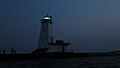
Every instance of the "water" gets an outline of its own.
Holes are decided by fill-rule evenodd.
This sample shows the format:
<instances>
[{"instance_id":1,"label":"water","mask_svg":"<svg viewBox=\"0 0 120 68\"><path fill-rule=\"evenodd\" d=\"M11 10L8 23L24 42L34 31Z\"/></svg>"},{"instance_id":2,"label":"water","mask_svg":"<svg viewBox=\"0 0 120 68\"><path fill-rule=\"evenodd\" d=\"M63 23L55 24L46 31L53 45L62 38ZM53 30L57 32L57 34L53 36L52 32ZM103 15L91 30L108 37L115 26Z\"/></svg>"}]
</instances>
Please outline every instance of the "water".
<instances>
[{"instance_id":1,"label":"water","mask_svg":"<svg viewBox=\"0 0 120 68\"><path fill-rule=\"evenodd\" d=\"M106 57L91 57L77 58L60 59L45 59L31 60L14 61L0 61L0 68L120 68L120 57L118 56L114 57L116 56L110 56Z\"/></svg>"}]
</instances>

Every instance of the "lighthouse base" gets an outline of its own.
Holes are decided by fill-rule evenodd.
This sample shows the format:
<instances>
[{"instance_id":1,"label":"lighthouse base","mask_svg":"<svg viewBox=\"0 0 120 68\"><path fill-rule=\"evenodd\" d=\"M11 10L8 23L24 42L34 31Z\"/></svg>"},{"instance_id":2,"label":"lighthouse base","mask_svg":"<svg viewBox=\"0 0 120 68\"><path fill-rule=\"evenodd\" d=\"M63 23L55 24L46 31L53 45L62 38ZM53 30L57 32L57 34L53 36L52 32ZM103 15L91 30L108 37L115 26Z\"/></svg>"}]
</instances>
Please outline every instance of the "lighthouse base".
<instances>
[{"instance_id":1,"label":"lighthouse base","mask_svg":"<svg viewBox=\"0 0 120 68\"><path fill-rule=\"evenodd\" d=\"M33 54L42 54L47 52L49 48L39 48L41 49L36 49L36 50L31 53Z\"/></svg>"}]
</instances>

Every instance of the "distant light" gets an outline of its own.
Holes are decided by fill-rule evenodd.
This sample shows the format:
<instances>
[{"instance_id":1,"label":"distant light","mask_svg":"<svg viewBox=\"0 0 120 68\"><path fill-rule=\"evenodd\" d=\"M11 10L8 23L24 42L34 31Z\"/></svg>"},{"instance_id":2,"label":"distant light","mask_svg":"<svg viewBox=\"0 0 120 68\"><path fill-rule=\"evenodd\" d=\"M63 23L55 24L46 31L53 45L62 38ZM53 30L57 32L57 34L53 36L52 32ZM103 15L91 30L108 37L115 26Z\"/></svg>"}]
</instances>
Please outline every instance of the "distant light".
<instances>
[{"instance_id":1,"label":"distant light","mask_svg":"<svg viewBox=\"0 0 120 68\"><path fill-rule=\"evenodd\" d=\"M44 17L44 19L50 19L50 17Z\"/></svg>"}]
</instances>

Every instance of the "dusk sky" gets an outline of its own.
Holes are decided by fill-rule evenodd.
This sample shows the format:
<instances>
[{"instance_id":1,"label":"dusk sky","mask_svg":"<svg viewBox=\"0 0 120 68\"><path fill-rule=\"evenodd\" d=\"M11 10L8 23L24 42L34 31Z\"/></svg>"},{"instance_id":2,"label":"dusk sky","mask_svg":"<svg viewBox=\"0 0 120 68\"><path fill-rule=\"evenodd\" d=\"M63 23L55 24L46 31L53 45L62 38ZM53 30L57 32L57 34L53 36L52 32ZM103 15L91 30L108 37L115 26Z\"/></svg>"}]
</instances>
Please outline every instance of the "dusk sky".
<instances>
[{"instance_id":1,"label":"dusk sky","mask_svg":"<svg viewBox=\"0 0 120 68\"><path fill-rule=\"evenodd\" d=\"M18 52L31 52L35 49L36 49L38 45L37 45L39 37L39 33L41 25L40 20L47 12L48 14L48 5L49 7L49 15L52 15L53 17L53 31L54 39L63 39L63 40L71 42L71 49L72 49L77 52L92 52L118 50L120 50L120 0L0 0L0 48L1 50L5 49L9 52L11 48L15 48L17 51Z\"/></svg>"}]
</instances>

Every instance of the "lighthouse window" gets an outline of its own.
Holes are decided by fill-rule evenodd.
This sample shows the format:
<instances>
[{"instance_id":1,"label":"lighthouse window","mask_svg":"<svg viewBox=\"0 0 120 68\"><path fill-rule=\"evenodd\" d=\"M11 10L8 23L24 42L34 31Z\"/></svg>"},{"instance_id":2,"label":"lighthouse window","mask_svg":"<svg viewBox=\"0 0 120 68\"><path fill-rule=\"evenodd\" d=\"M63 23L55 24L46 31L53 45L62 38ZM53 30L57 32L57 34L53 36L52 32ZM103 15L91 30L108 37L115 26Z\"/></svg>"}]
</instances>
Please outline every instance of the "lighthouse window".
<instances>
[{"instance_id":1,"label":"lighthouse window","mask_svg":"<svg viewBox=\"0 0 120 68\"><path fill-rule=\"evenodd\" d=\"M50 19L50 17L44 17L44 19Z\"/></svg>"}]
</instances>

